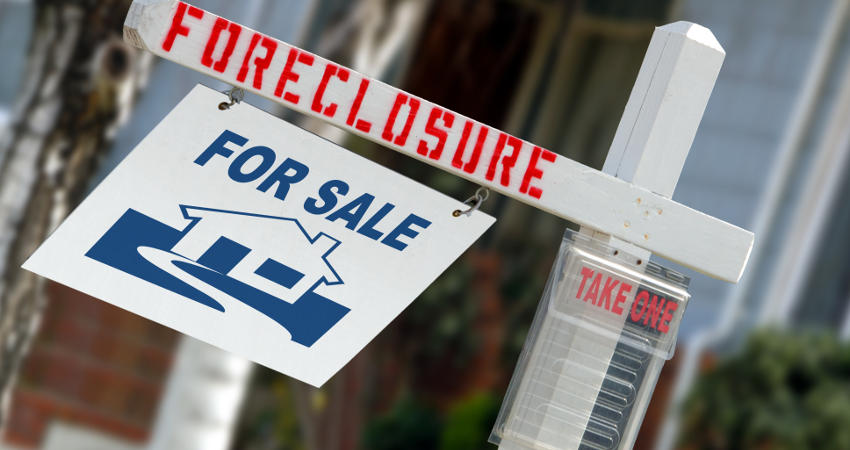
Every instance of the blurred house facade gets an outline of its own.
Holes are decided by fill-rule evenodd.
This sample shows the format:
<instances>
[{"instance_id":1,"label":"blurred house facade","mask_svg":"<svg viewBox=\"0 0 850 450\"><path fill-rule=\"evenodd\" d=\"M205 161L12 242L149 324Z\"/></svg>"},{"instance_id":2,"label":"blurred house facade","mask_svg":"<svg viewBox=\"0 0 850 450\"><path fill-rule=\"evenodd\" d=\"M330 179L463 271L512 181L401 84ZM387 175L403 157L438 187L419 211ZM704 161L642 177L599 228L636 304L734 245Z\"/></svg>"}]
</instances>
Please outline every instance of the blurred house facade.
<instances>
[{"instance_id":1,"label":"blurred house facade","mask_svg":"<svg viewBox=\"0 0 850 450\"><path fill-rule=\"evenodd\" d=\"M740 285L733 286L690 272L692 300L682 325L679 356L664 372L638 447L672 447L676 434L676 404L687 392L705 354L731 350L756 326L825 327L850 337L850 182L847 177L850 110L850 20L847 0L694 0L602 1L496 0L487 2L447 0L389 2L325 0L227 2L223 0L189 2L284 39L598 169L603 162L654 26L685 19L710 27L728 54L675 194L675 200L758 233L749 269ZM246 366L199 343L176 344L176 334L125 312L58 287L50 287L51 301L13 406L13 427L6 442L27 446L45 442L51 421L65 421L140 445L159 432L161 449L190 420L197 420L191 431L226 443L250 376ZM502 394L565 222L505 198L496 198L484 206L500 220L465 261L483 283L440 288L446 297L477 303L472 310L429 309L427 297L416 304L332 382L327 395L349 400L328 421L340 435L329 448L354 448L361 442L358 428L406 389L401 380L409 377L416 388L439 393L442 404L480 389ZM120 131L100 176L104 176L197 81L223 89L222 85L171 63L159 62L129 124ZM474 333L469 358L442 380L435 376L448 367L445 361L404 369L402 343L420 331L410 317L425 313L435 328L461 315ZM475 187L400 156L287 112L270 103L249 97L250 101L344 144L364 155L461 199ZM0 2L0 53L23 68L25 30L7 31L27 27L28 2ZM79 375L100 389L72 388L50 366L61 363L63 374L80 361L116 376ZM179 394L208 367L231 366L228 381L183 398ZM192 416L191 405L200 405L215 392L226 392L222 415ZM11 111L16 79L4 76L0 84L0 110ZM317 402L325 396L294 388L295 404ZM121 426L83 417L87 411L121 421ZM111 352L99 348L103 339L116 342ZM451 352L457 352L457 332L450 334ZM403 372L420 370L425 381ZM309 428L310 419L300 418L299 427Z\"/></svg>"},{"instance_id":2,"label":"blurred house facade","mask_svg":"<svg viewBox=\"0 0 850 450\"><path fill-rule=\"evenodd\" d=\"M735 352L755 327L772 326L795 329L826 329L845 335L850 302L850 253L846 244L850 234L846 214L848 205L847 158L850 153L846 134L850 104L848 76L850 49L850 20L847 1L822 0L802 3L793 1L711 2L683 1L677 16L711 27L728 54L675 196L677 200L755 231L756 241L749 267L739 285L732 286L695 276L692 286L695 301L689 307L678 377L672 381L672 398L658 446L665 449L674 446L678 422L677 404L686 396L707 354Z\"/></svg>"}]
</instances>

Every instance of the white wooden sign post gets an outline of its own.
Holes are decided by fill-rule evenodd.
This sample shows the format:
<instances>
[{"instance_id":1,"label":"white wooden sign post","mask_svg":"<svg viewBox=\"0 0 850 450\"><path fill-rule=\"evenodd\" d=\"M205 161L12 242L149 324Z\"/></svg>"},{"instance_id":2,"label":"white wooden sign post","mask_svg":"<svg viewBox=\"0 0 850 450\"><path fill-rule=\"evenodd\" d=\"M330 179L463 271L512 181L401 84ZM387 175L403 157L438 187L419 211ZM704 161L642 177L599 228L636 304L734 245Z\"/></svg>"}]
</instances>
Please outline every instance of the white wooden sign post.
<instances>
[{"instance_id":1,"label":"white wooden sign post","mask_svg":"<svg viewBox=\"0 0 850 450\"><path fill-rule=\"evenodd\" d=\"M619 274L605 279L609 300L614 285L630 280L629 290L620 290L613 303L633 308L631 316L596 301L601 275L590 282L586 298L568 304L569 313L540 314L535 324L547 337L541 342L561 346L557 368L548 367L545 403L530 416L533 423L512 421L510 415L526 414L507 403L500 439L500 448L577 448L587 443L587 434L600 420L595 408L623 341L641 296L644 311L649 307L650 288L659 293L652 301L655 346L671 352L688 293L675 283L665 287L642 275L652 252L716 278L737 283L746 265L754 238L750 232L676 203L671 198L725 54L708 29L682 21L656 29L602 171L593 169L251 29L177 0L134 0L125 23L125 40L136 46L426 162L441 169L581 225L581 236L594 238L594 245L633 257ZM610 447L630 447L664 357L663 352L649 356L643 371L650 384L639 386L633 406L619 411L622 416L610 435ZM228 130L212 152L226 159L236 150L227 142L241 144L242 139ZM511 390L530 399L540 393L521 372ZM577 266L564 264L563 273L553 272L555 295L562 295L561 279L575 280ZM303 156L317 166L348 157L326 151ZM546 361L548 349L532 340L526 350L532 361ZM216 255L230 258L242 248L224 241ZM595 326L561 326L571 313ZM199 129L206 127L187 113L167 126L182 122ZM223 211L195 207L186 218L198 221L197 215ZM321 384L331 371L304 374ZM214 94L196 90L188 99L207 100ZM569 426L564 426L562 405L571 405ZM238 171L227 173L238 182L247 174ZM578 286L579 295L591 275L587 274ZM189 251L174 246L168 255ZM268 120L255 113L251 123ZM309 336L298 338L311 345L316 341ZM208 159L200 158L194 162L203 166ZM576 257L597 258L592 252ZM304 369L286 366L290 372Z\"/></svg>"},{"instance_id":2,"label":"white wooden sign post","mask_svg":"<svg viewBox=\"0 0 850 450\"><path fill-rule=\"evenodd\" d=\"M620 179L631 182L668 198L672 196L683 166L726 53L708 29L691 23L677 22L656 28L602 170ZM553 358L539 353L557 353L543 348L553 339L570 343L569 350L554 357L560 361L558 373L546 377L534 374L515 373L513 383L517 384L518 396L527 398L545 396L546 400L526 402L514 400L515 405L507 411L497 439L500 449L549 448L544 445L555 445L559 448L578 448L594 437L586 435L590 422L596 421L596 435L616 448L630 448L633 444L646 406L631 408L630 416L607 422L603 414L594 409L620 342L620 336L602 333L595 328L570 325L565 328L557 317L538 311L539 329L527 345L529 365L523 368L526 373L536 371ZM582 226L581 233L601 241L616 252L631 255L633 264L639 267L651 258L649 251L590 227ZM628 315L613 315L591 303L580 303L572 313L585 321L606 325L611 329L622 329ZM608 405L608 412L623 414L627 407L639 401L640 386L624 380L620 383L634 394L633 398L624 397L624 405ZM649 357L639 370L642 375L656 376L666 358ZM565 278L569 285L570 267L565 267L561 273L552 273L550 284ZM687 237L692 230L682 229L673 231ZM533 405L535 416L523 411ZM635 291L624 304L633 304ZM646 395L652 394L653 380Z\"/></svg>"},{"instance_id":3,"label":"white wooden sign post","mask_svg":"<svg viewBox=\"0 0 850 450\"><path fill-rule=\"evenodd\" d=\"M638 144L627 142L615 160L616 174L636 171L637 179L624 180L581 164L300 49L200 9L175 0L135 0L125 22L125 40L138 47L337 126L368 139L556 215L635 245L724 281L736 282L741 276L752 246L752 233L672 201L663 192L675 185L678 176L672 177L664 168L683 164L684 155L671 160L664 150L694 131L673 134L658 132L658 128L677 127L694 115L661 107L660 115L622 138L643 140L653 156L642 164L631 149ZM689 86L670 84L674 92L690 93ZM657 120L669 124L655 128L647 124ZM695 59L680 64L696 64ZM676 70L673 66L659 69Z\"/></svg>"},{"instance_id":4,"label":"white wooden sign post","mask_svg":"<svg viewBox=\"0 0 850 450\"><path fill-rule=\"evenodd\" d=\"M652 252L716 278L736 283L746 266L754 235L670 200L725 54L709 30L694 24L679 22L656 29L602 171L597 171L292 46L175 0L136 1L125 23L125 39L139 47L309 115L581 225L581 233L637 260L631 263L641 272ZM569 342L569 350L559 353L557 372L545 380L542 392L521 373L515 374L515 395L531 398L543 392L547 398L529 415L521 412L523 401L506 402L496 433L501 448L577 448L586 443L592 428L615 447L631 447L663 358L653 355L642 369L650 387L640 387L633 407L618 412L625 415L607 436L602 436L596 403L622 340L617 333L601 333L593 327L564 327L544 311L536 322L545 345L527 344L531 365L546 360L547 346L556 338ZM574 315L612 330L625 330L628 314L613 315L591 303L569 305ZM552 273L555 284L576 274ZM570 405L572 418L565 423L563 405ZM637 305L636 288L624 302ZM675 340L675 333L665 343L669 349ZM684 306L686 292L679 298Z\"/></svg>"}]
</instances>

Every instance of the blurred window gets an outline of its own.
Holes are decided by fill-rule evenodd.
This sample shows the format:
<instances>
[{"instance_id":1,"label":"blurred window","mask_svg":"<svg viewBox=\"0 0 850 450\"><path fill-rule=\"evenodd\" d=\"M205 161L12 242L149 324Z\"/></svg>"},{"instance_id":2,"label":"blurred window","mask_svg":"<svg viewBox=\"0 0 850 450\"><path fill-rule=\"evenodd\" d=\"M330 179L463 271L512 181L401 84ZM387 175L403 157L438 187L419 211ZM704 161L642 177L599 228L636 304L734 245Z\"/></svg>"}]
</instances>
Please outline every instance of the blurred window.
<instances>
[{"instance_id":1,"label":"blurred window","mask_svg":"<svg viewBox=\"0 0 850 450\"><path fill-rule=\"evenodd\" d=\"M642 2L622 0L580 2L565 24L553 50L553 62L544 74L533 116L526 122L532 141L592 167L601 168L642 61L647 46L655 26L665 21L671 5L670 0L654 0Z\"/></svg>"},{"instance_id":2,"label":"blurred window","mask_svg":"<svg viewBox=\"0 0 850 450\"><path fill-rule=\"evenodd\" d=\"M535 42L535 34L543 18L535 9L516 2L504 0L492 2L446 0L435 3L409 69L405 85L415 94L492 126L502 127L521 77L528 63L528 57Z\"/></svg>"}]
</instances>

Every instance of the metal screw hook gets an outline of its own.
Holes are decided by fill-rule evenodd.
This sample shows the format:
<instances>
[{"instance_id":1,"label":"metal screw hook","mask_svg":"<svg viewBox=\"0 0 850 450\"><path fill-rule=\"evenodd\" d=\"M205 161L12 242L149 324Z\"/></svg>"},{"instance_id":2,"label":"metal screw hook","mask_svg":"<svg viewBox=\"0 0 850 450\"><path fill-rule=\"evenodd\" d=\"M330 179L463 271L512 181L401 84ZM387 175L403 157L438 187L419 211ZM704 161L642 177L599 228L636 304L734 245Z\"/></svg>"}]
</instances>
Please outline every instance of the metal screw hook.
<instances>
[{"instance_id":1,"label":"metal screw hook","mask_svg":"<svg viewBox=\"0 0 850 450\"><path fill-rule=\"evenodd\" d=\"M245 93L244 89L236 87L232 87L232 88L222 93L228 94L229 102L222 102L218 105L218 109L223 111L228 109L234 105L241 102L244 99Z\"/></svg>"},{"instance_id":2,"label":"metal screw hook","mask_svg":"<svg viewBox=\"0 0 850 450\"><path fill-rule=\"evenodd\" d=\"M478 210L485 200L486 201L489 197L490 192L488 188L483 187L479 187L473 196L464 201L464 204L470 205L470 207L464 211L458 210L453 211L452 214L455 217L459 217L462 215L470 216L474 211Z\"/></svg>"}]
</instances>

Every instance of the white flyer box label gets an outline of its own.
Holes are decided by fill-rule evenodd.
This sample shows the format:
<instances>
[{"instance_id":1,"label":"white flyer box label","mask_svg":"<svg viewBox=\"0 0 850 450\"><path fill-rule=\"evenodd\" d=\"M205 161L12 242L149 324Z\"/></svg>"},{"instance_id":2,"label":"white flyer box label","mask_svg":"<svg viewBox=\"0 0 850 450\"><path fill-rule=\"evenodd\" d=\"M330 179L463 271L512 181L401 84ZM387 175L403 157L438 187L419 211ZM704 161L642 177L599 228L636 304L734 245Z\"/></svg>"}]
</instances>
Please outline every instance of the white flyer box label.
<instances>
[{"instance_id":1,"label":"white flyer box label","mask_svg":"<svg viewBox=\"0 0 850 450\"><path fill-rule=\"evenodd\" d=\"M244 103L223 112L216 107L226 96L198 85L117 167L23 265L31 271L319 387L354 356L486 230L495 219L479 211L455 217L452 212L467 206L354 154L334 144Z\"/></svg>"},{"instance_id":2,"label":"white flyer box label","mask_svg":"<svg viewBox=\"0 0 850 450\"><path fill-rule=\"evenodd\" d=\"M680 324L690 296L687 291L688 277L610 246L607 242L579 232L567 231L521 355L490 439L501 447L576 449L590 448L627 449L632 447L662 366L673 356Z\"/></svg>"}]
</instances>

